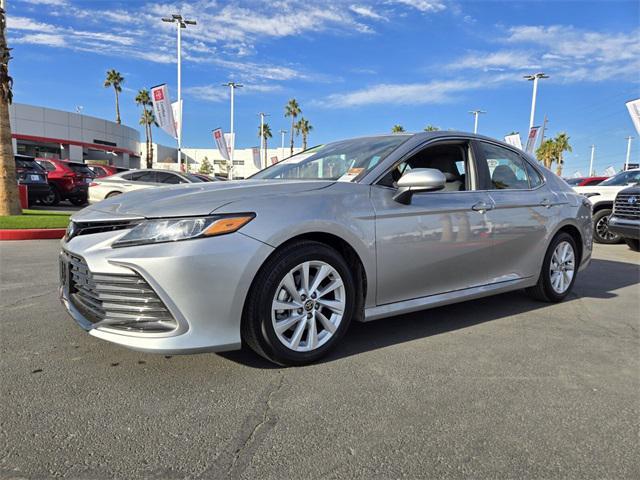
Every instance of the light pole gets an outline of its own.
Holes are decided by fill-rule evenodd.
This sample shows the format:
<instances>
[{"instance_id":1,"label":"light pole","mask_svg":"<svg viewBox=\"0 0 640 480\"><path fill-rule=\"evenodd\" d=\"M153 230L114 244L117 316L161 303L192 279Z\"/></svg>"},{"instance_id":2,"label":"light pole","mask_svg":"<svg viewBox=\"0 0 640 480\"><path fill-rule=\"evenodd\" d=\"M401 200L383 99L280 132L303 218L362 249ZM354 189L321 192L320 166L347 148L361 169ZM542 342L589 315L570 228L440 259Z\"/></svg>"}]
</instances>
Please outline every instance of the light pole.
<instances>
[{"instance_id":1,"label":"light pole","mask_svg":"<svg viewBox=\"0 0 640 480\"><path fill-rule=\"evenodd\" d=\"M177 27L177 83L178 109L177 107L178 115L177 127L178 161L178 167L181 168L182 164L182 157L181 153L182 141L182 108L181 85L181 29L186 28L187 25L196 25L196 20L188 20L177 14L172 14L171 17L162 18L162 22L175 23Z\"/></svg>"},{"instance_id":2,"label":"light pole","mask_svg":"<svg viewBox=\"0 0 640 480\"><path fill-rule=\"evenodd\" d=\"M479 110L475 110L473 111L469 111L469 113L474 115L474 132L472 133L476 134L478 130L478 118L480 114L483 114L487 112L485 111Z\"/></svg>"},{"instance_id":3,"label":"light pole","mask_svg":"<svg viewBox=\"0 0 640 480\"><path fill-rule=\"evenodd\" d=\"M593 174L593 167L595 156L595 145L591 145L591 149L590 164L588 176L592 176Z\"/></svg>"},{"instance_id":4,"label":"light pole","mask_svg":"<svg viewBox=\"0 0 640 480\"><path fill-rule=\"evenodd\" d=\"M263 149L265 150L264 153L264 168L268 167L267 166L267 155L265 142L264 131L264 120L265 116L270 116L269 114L262 112L259 113L260 119L260 144L261 154Z\"/></svg>"},{"instance_id":5,"label":"light pole","mask_svg":"<svg viewBox=\"0 0 640 480\"><path fill-rule=\"evenodd\" d=\"M221 85L230 87L230 136L231 140L230 159L230 165L228 171L228 175L229 179L233 179L233 164L235 144L234 129L234 93L235 89L243 87L243 85L238 83L233 82L229 82Z\"/></svg>"},{"instance_id":6,"label":"light pole","mask_svg":"<svg viewBox=\"0 0 640 480\"><path fill-rule=\"evenodd\" d=\"M545 74L541 72L530 75L525 75L524 78L530 81L533 81L533 93L532 100L530 117L529 130L530 131L534 124L535 109L536 105L537 90L538 80L543 79L550 78Z\"/></svg>"},{"instance_id":7,"label":"light pole","mask_svg":"<svg viewBox=\"0 0 640 480\"><path fill-rule=\"evenodd\" d=\"M627 148L625 164L624 168L625 172L628 168L630 160L631 146L631 142L633 137L629 136L627 138L626 136L627 142Z\"/></svg>"}]
</instances>

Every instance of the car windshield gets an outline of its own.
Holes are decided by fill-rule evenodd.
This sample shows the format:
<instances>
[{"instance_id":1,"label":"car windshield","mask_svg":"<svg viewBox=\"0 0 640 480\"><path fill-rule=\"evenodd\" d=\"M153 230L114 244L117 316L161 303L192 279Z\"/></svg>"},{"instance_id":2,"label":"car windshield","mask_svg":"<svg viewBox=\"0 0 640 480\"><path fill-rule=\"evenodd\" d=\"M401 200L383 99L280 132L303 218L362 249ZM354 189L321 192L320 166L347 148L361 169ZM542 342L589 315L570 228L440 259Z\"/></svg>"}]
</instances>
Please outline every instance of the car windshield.
<instances>
[{"instance_id":1,"label":"car windshield","mask_svg":"<svg viewBox=\"0 0 640 480\"><path fill-rule=\"evenodd\" d=\"M410 137L406 135L388 135L390 136L374 137L342 141L314 147L280 162L250 177L252 179L331 180L352 181L363 175L370 170L400 145Z\"/></svg>"},{"instance_id":2,"label":"car windshield","mask_svg":"<svg viewBox=\"0 0 640 480\"><path fill-rule=\"evenodd\" d=\"M33 160L16 159L16 166L19 168L26 169L30 169L39 171L43 170L42 167Z\"/></svg>"},{"instance_id":3,"label":"car windshield","mask_svg":"<svg viewBox=\"0 0 640 480\"><path fill-rule=\"evenodd\" d=\"M640 170L635 170L633 171L629 171L621 172L610 178L600 183L599 186L624 186L630 184L635 184L640 183Z\"/></svg>"},{"instance_id":4,"label":"car windshield","mask_svg":"<svg viewBox=\"0 0 640 480\"><path fill-rule=\"evenodd\" d=\"M84 164L68 162L68 166L75 172L84 174L92 176L94 175L94 173L88 166Z\"/></svg>"}]
</instances>

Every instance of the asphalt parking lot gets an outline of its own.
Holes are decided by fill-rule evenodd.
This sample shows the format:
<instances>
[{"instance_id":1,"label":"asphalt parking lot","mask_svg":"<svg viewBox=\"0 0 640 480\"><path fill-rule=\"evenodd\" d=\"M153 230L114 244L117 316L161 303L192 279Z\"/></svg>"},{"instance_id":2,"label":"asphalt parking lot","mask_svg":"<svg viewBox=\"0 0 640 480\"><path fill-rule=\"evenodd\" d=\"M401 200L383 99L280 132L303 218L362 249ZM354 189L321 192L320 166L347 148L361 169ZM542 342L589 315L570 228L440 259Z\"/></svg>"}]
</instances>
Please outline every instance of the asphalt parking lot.
<instances>
[{"instance_id":1,"label":"asphalt parking lot","mask_svg":"<svg viewBox=\"0 0 640 480\"><path fill-rule=\"evenodd\" d=\"M428 478L640 478L640 282L639 255L622 246L596 246L594 262L579 278L570 299L558 305L538 303L518 292L370 323L353 325L342 345L324 363L302 368L277 369L248 352L167 357L130 351L85 335L64 312L57 299L57 241L0 242L1 342L0 478L61 477L83 479L116 478Z\"/></svg>"}]
</instances>

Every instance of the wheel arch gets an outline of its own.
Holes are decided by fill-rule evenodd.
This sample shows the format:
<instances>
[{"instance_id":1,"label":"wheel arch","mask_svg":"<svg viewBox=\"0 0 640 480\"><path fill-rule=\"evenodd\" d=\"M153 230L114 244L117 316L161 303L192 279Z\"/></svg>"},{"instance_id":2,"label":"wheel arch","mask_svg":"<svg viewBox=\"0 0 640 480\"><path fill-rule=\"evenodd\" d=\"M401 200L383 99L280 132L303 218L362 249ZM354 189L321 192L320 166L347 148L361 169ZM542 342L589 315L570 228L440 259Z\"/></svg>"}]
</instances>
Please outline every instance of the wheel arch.
<instances>
[{"instance_id":1,"label":"wheel arch","mask_svg":"<svg viewBox=\"0 0 640 480\"><path fill-rule=\"evenodd\" d=\"M576 252L578 259L576 262L576 269L578 268L582 261L584 249L583 237L579 229L575 225L571 224L565 224L557 230L551 238L551 242L559 233L566 233L571 236L576 244L577 252Z\"/></svg>"},{"instance_id":2,"label":"wheel arch","mask_svg":"<svg viewBox=\"0 0 640 480\"><path fill-rule=\"evenodd\" d=\"M595 213L601 210L606 209L613 209L613 201L604 201L596 203L593 207L593 213Z\"/></svg>"}]
</instances>

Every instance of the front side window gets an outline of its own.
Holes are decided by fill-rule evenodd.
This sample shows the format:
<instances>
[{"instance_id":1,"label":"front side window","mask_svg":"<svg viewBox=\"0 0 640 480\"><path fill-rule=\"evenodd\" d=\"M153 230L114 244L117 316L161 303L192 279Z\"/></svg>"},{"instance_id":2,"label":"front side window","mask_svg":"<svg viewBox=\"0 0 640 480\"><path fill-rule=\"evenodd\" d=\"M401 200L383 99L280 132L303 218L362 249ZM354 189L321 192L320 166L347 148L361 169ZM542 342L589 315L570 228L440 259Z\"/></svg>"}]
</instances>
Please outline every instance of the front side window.
<instances>
[{"instance_id":1,"label":"front side window","mask_svg":"<svg viewBox=\"0 0 640 480\"><path fill-rule=\"evenodd\" d=\"M440 170L444 174L446 179L445 188L439 191L462 191L471 189L470 180L467 176L469 151L468 143L448 143L429 146L417 152L391 169L377 184L395 188L398 180L406 173L416 168L428 168Z\"/></svg>"},{"instance_id":2,"label":"front side window","mask_svg":"<svg viewBox=\"0 0 640 480\"><path fill-rule=\"evenodd\" d=\"M543 179L536 169L527 162L525 161L525 165L529 180L529 185L531 189L537 188L539 186L543 184Z\"/></svg>"},{"instance_id":3,"label":"front side window","mask_svg":"<svg viewBox=\"0 0 640 480\"><path fill-rule=\"evenodd\" d=\"M483 142L479 142L479 147L482 158L483 166L488 170L489 184L489 188L493 190L511 189L530 189L526 168L523 161L517 153L499 146Z\"/></svg>"},{"instance_id":4,"label":"front side window","mask_svg":"<svg viewBox=\"0 0 640 480\"><path fill-rule=\"evenodd\" d=\"M378 137L357 139L337 142L312 148L269 167L253 175L250 179L322 180L356 181L363 176L406 140L411 137L407 135L390 135Z\"/></svg>"}]
</instances>

